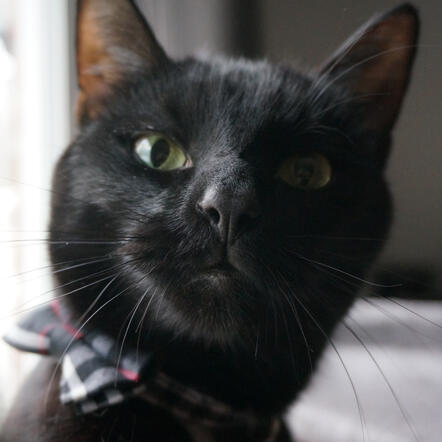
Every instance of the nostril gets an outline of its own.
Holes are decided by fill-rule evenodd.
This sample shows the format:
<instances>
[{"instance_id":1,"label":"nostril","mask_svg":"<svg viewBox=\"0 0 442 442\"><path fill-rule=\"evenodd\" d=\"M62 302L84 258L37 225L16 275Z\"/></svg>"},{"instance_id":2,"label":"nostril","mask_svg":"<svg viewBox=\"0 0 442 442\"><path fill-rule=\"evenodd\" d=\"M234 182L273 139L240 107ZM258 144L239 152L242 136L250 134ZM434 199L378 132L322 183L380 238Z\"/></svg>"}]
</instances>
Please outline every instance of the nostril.
<instances>
[{"instance_id":1,"label":"nostril","mask_svg":"<svg viewBox=\"0 0 442 442\"><path fill-rule=\"evenodd\" d=\"M214 187L209 187L205 192L203 196L196 204L196 211L205 218L219 235L222 241L228 243L232 243L241 235L256 228L260 222L261 216L261 209L253 189L241 189L241 191L237 191L222 189L218 189Z\"/></svg>"},{"instance_id":2,"label":"nostril","mask_svg":"<svg viewBox=\"0 0 442 442\"><path fill-rule=\"evenodd\" d=\"M218 224L220 220L221 217L220 214L215 208L212 207L207 209L205 211L208 217L216 224Z\"/></svg>"},{"instance_id":3,"label":"nostril","mask_svg":"<svg viewBox=\"0 0 442 442\"><path fill-rule=\"evenodd\" d=\"M214 207L203 204L197 203L196 206L197 210L202 214L206 216L210 221L216 225L220 222L221 216L220 212Z\"/></svg>"},{"instance_id":4,"label":"nostril","mask_svg":"<svg viewBox=\"0 0 442 442\"><path fill-rule=\"evenodd\" d=\"M249 213L251 214L244 214L240 215L238 219L237 218L236 233L237 235L249 230L253 229L253 228L258 222L258 214L253 214Z\"/></svg>"}]
</instances>

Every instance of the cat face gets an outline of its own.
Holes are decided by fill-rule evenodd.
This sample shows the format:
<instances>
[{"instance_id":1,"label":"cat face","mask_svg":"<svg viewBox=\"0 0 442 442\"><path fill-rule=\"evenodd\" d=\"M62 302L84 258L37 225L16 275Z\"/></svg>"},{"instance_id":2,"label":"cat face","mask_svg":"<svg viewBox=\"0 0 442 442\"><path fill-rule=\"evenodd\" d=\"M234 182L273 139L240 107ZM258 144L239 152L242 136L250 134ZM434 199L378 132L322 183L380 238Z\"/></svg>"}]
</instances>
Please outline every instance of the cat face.
<instances>
[{"instance_id":1,"label":"cat face","mask_svg":"<svg viewBox=\"0 0 442 442\"><path fill-rule=\"evenodd\" d=\"M390 136L408 80L416 32L416 15L410 7L400 8L371 22L316 74L304 75L287 66L247 61L185 59L177 62L168 59L132 2L91 0L79 2L78 57L80 92L78 110L82 130L56 166L50 239L67 242L50 247L53 263L78 260L79 267L56 277L64 293L78 290L65 298L77 316L99 309L89 323L116 335L124 323L141 335L156 332L217 346L237 345L253 347L258 335L269 345L277 338L304 353L306 339L318 348L324 344L326 335L348 309L366 272L383 243L362 238L385 238L391 221L391 202L383 177Z\"/></svg>"}]
</instances>

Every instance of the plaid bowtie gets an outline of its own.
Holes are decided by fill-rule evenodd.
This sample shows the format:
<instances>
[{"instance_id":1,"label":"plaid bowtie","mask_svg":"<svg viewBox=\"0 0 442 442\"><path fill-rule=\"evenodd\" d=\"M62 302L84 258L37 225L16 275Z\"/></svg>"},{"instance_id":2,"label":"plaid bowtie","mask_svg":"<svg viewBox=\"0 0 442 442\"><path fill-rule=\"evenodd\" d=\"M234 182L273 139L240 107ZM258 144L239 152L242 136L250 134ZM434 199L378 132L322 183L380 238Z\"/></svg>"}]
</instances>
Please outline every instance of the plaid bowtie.
<instances>
[{"instance_id":1,"label":"plaid bowtie","mask_svg":"<svg viewBox=\"0 0 442 442\"><path fill-rule=\"evenodd\" d=\"M103 333L72 327L70 316L56 300L49 304L37 309L17 323L3 338L7 343L20 350L54 357L61 362L62 372L60 380L60 398L62 403L74 405L77 414L87 414L120 403L133 397L137 397L166 410L184 421L197 423L211 428L230 427L244 427L256 435L256 440L270 442L275 440L279 430L280 418L267 417L259 418L250 410L236 410L212 397L180 383L161 372L154 372L153 354L133 351L128 349L121 353L116 341Z\"/></svg>"},{"instance_id":2,"label":"plaid bowtie","mask_svg":"<svg viewBox=\"0 0 442 442\"><path fill-rule=\"evenodd\" d=\"M48 305L37 309L20 321L4 336L4 340L12 346L24 351L53 356L61 361L62 373L60 383L60 398L62 403L66 404L73 403L78 414L86 414L121 402L144 391L145 386L140 383L140 379L152 366L152 354L145 353L128 350L120 354L120 346L111 338L103 334L82 330L78 330L70 324L70 317L57 301L53 301Z\"/></svg>"}]
</instances>

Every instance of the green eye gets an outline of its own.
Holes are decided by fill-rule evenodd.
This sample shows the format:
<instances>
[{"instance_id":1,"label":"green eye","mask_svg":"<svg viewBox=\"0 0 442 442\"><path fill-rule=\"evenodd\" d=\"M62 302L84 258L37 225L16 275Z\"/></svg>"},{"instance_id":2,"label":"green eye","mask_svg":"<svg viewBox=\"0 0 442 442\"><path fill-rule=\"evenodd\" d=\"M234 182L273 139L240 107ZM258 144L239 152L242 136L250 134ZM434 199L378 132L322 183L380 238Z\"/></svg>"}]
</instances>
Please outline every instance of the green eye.
<instances>
[{"instance_id":1,"label":"green eye","mask_svg":"<svg viewBox=\"0 0 442 442\"><path fill-rule=\"evenodd\" d=\"M308 154L298 154L291 157L284 161L277 172L277 176L293 187L304 189L318 189L324 187L330 182L332 175L332 169L328 160L322 155L318 153L312 153Z\"/></svg>"},{"instance_id":2,"label":"green eye","mask_svg":"<svg viewBox=\"0 0 442 442\"><path fill-rule=\"evenodd\" d=\"M135 141L135 152L139 159L151 168L159 170L168 171L180 168L186 165L188 160L183 150L170 140L161 134L143 135Z\"/></svg>"}]
</instances>

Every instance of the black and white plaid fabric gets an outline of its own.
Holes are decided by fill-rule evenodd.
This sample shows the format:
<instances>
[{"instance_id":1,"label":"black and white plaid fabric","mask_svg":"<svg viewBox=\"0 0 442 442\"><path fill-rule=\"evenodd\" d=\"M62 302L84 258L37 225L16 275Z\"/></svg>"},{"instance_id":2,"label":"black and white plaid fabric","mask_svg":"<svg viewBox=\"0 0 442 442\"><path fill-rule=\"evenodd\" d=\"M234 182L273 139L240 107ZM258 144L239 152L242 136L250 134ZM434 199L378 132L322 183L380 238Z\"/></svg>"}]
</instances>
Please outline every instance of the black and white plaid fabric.
<instances>
[{"instance_id":1,"label":"black and white plaid fabric","mask_svg":"<svg viewBox=\"0 0 442 442\"><path fill-rule=\"evenodd\" d=\"M183 420L212 428L227 427L244 427L251 431L256 441L271 442L276 439L280 425L280 418L260 417L250 410L234 410L229 405L178 382L161 371L155 372L153 355L127 349L120 355L120 347L115 340L104 334L85 329L76 329L72 324L70 316L57 301L53 301L48 305L37 309L20 321L4 336L4 340L15 348L25 351L54 357L61 362L60 397L62 404L73 404L78 414L87 414L122 402L133 397L139 398L168 411Z\"/></svg>"},{"instance_id":2,"label":"black and white plaid fabric","mask_svg":"<svg viewBox=\"0 0 442 442\"><path fill-rule=\"evenodd\" d=\"M4 336L4 340L11 345L21 350L55 357L61 361L62 373L60 383L60 398L62 403L67 404L71 403L75 406L78 413L85 414L119 403L134 395L138 395L144 391L145 387L140 381L144 374L148 372L152 364L152 355L135 352L128 350L120 355L120 346L109 337L100 333L96 333L82 329L78 330L71 325L69 316L57 301L53 301L48 305L37 309L20 321Z\"/></svg>"}]
</instances>

